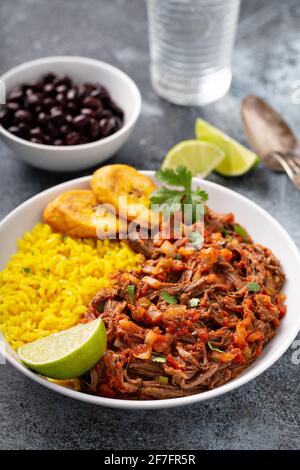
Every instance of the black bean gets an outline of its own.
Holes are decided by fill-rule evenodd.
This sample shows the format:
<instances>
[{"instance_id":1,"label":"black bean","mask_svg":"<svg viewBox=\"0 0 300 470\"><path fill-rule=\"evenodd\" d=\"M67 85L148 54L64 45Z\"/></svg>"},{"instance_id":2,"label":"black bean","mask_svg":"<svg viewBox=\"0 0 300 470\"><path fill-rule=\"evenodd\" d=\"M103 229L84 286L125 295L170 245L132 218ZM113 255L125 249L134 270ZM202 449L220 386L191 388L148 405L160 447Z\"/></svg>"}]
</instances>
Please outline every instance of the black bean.
<instances>
[{"instance_id":1,"label":"black bean","mask_svg":"<svg viewBox=\"0 0 300 470\"><path fill-rule=\"evenodd\" d=\"M54 83L46 83L48 84L44 85L44 92L49 95L51 95L55 94L56 90L54 85L52 84Z\"/></svg>"},{"instance_id":2,"label":"black bean","mask_svg":"<svg viewBox=\"0 0 300 470\"><path fill-rule=\"evenodd\" d=\"M50 109L50 111L51 121L56 125L62 126L65 122L65 118L63 110L60 106L54 106L54 107Z\"/></svg>"},{"instance_id":3,"label":"black bean","mask_svg":"<svg viewBox=\"0 0 300 470\"><path fill-rule=\"evenodd\" d=\"M19 128L18 126L12 126L8 128L8 131L13 134L17 136L20 136L22 133Z\"/></svg>"},{"instance_id":4,"label":"black bean","mask_svg":"<svg viewBox=\"0 0 300 470\"><path fill-rule=\"evenodd\" d=\"M23 96L23 91L19 88L15 88L8 96L8 100L6 101L18 101L22 100Z\"/></svg>"},{"instance_id":5,"label":"black bean","mask_svg":"<svg viewBox=\"0 0 300 470\"><path fill-rule=\"evenodd\" d=\"M55 98L58 103L64 105L66 102L66 98L64 94L63 93L59 93L55 96L57 97Z\"/></svg>"},{"instance_id":6,"label":"black bean","mask_svg":"<svg viewBox=\"0 0 300 470\"><path fill-rule=\"evenodd\" d=\"M105 109L101 112L101 117L104 118L109 118L113 116L111 115L113 115L111 110Z\"/></svg>"},{"instance_id":7,"label":"black bean","mask_svg":"<svg viewBox=\"0 0 300 470\"><path fill-rule=\"evenodd\" d=\"M67 111L71 114L76 114L78 109L78 107L76 103L71 101L66 105Z\"/></svg>"},{"instance_id":8,"label":"black bean","mask_svg":"<svg viewBox=\"0 0 300 470\"><path fill-rule=\"evenodd\" d=\"M74 127L79 128L83 127L87 124L89 120L88 116L80 114L73 118L73 123Z\"/></svg>"},{"instance_id":9,"label":"black bean","mask_svg":"<svg viewBox=\"0 0 300 470\"><path fill-rule=\"evenodd\" d=\"M22 122L18 125L21 135L22 133L22 136L26 137L28 136L30 132L30 128L26 123Z\"/></svg>"},{"instance_id":10,"label":"black bean","mask_svg":"<svg viewBox=\"0 0 300 470\"><path fill-rule=\"evenodd\" d=\"M88 116L94 116L94 111L90 108L83 108L80 110L80 114L82 114Z\"/></svg>"},{"instance_id":11,"label":"black bean","mask_svg":"<svg viewBox=\"0 0 300 470\"><path fill-rule=\"evenodd\" d=\"M56 77L53 81L54 85L56 86L63 85L67 85L69 88L72 84L72 83L71 79L67 76L62 76L64 77Z\"/></svg>"},{"instance_id":12,"label":"black bean","mask_svg":"<svg viewBox=\"0 0 300 470\"><path fill-rule=\"evenodd\" d=\"M67 123L72 123L73 119L73 116L70 114L66 114L65 118Z\"/></svg>"},{"instance_id":13,"label":"black bean","mask_svg":"<svg viewBox=\"0 0 300 470\"><path fill-rule=\"evenodd\" d=\"M9 102L8 104L7 102L6 109L13 112L17 111L20 107L19 103L15 102Z\"/></svg>"},{"instance_id":14,"label":"black bean","mask_svg":"<svg viewBox=\"0 0 300 470\"><path fill-rule=\"evenodd\" d=\"M60 134L64 136L71 132L71 128L67 125L62 125L59 129Z\"/></svg>"},{"instance_id":15,"label":"black bean","mask_svg":"<svg viewBox=\"0 0 300 470\"><path fill-rule=\"evenodd\" d=\"M46 123L49 119L49 117L46 113L42 112L40 112L37 117L37 122L42 125Z\"/></svg>"},{"instance_id":16,"label":"black bean","mask_svg":"<svg viewBox=\"0 0 300 470\"><path fill-rule=\"evenodd\" d=\"M33 116L31 112L26 110L18 109L15 113L15 118L19 121L25 122L29 123L32 122L33 118Z\"/></svg>"},{"instance_id":17,"label":"black bean","mask_svg":"<svg viewBox=\"0 0 300 470\"><path fill-rule=\"evenodd\" d=\"M76 88L72 88L70 89L69 89L66 95L67 99L71 101L75 99L77 95L77 91Z\"/></svg>"},{"instance_id":18,"label":"black bean","mask_svg":"<svg viewBox=\"0 0 300 470\"><path fill-rule=\"evenodd\" d=\"M43 133L40 127L36 127L32 129L29 132L30 136L40 138L42 139L43 137Z\"/></svg>"},{"instance_id":19,"label":"black bean","mask_svg":"<svg viewBox=\"0 0 300 470\"><path fill-rule=\"evenodd\" d=\"M68 91L68 87L64 84L60 84L62 85L58 85L56 88L56 93L64 93L62 94L66 93L67 89Z\"/></svg>"},{"instance_id":20,"label":"black bean","mask_svg":"<svg viewBox=\"0 0 300 470\"><path fill-rule=\"evenodd\" d=\"M41 144L43 144L43 140L39 138L33 137L31 137L30 140L32 143Z\"/></svg>"},{"instance_id":21,"label":"black bean","mask_svg":"<svg viewBox=\"0 0 300 470\"><path fill-rule=\"evenodd\" d=\"M1 109L3 110L0 110L0 123L4 125L7 125L9 123L10 119L9 110L5 109Z\"/></svg>"},{"instance_id":22,"label":"black bean","mask_svg":"<svg viewBox=\"0 0 300 470\"><path fill-rule=\"evenodd\" d=\"M65 144L68 145L76 145L80 139L80 135L76 132L72 132L68 134L67 135L65 139Z\"/></svg>"},{"instance_id":23,"label":"black bean","mask_svg":"<svg viewBox=\"0 0 300 470\"><path fill-rule=\"evenodd\" d=\"M116 103L112 101L110 104L110 108L113 113L121 119L122 122L124 118L124 113L123 111Z\"/></svg>"},{"instance_id":24,"label":"black bean","mask_svg":"<svg viewBox=\"0 0 300 470\"><path fill-rule=\"evenodd\" d=\"M105 137L109 135L113 129L113 125L111 121L111 117L110 119L106 118L102 118L99 123L100 131L102 137Z\"/></svg>"},{"instance_id":25,"label":"black bean","mask_svg":"<svg viewBox=\"0 0 300 470\"><path fill-rule=\"evenodd\" d=\"M53 81L56 77L53 73L49 73L45 75L44 74L43 80L45 83L49 83Z\"/></svg>"},{"instance_id":26,"label":"black bean","mask_svg":"<svg viewBox=\"0 0 300 470\"><path fill-rule=\"evenodd\" d=\"M99 136L100 129L99 128L99 124L97 120L93 118L91 118L88 125L88 135L93 138L95 138Z\"/></svg>"},{"instance_id":27,"label":"black bean","mask_svg":"<svg viewBox=\"0 0 300 470\"><path fill-rule=\"evenodd\" d=\"M110 96L106 88L100 85L101 86L98 86L90 93L92 97L95 97L101 99L101 100L104 99L110 98Z\"/></svg>"},{"instance_id":28,"label":"black bean","mask_svg":"<svg viewBox=\"0 0 300 470\"><path fill-rule=\"evenodd\" d=\"M88 96L83 99L83 103L84 107L95 109L100 109L103 107L101 101L98 99L91 96Z\"/></svg>"},{"instance_id":29,"label":"black bean","mask_svg":"<svg viewBox=\"0 0 300 470\"><path fill-rule=\"evenodd\" d=\"M41 101L41 96L40 96L36 94L32 93L27 98L27 102L30 108L31 107L35 107L35 106L40 104L42 100Z\"/></svg>"},{"instance_id":30,"label":"black bean","mask_svg":"<svg viewBox=\"0 0 300 470\"><path fill-rule=\"evenodd\" d=\"M54 105L55 107L55 101L54 99L49 97L50 98L45 98L43 102L43 108L46 110L50 110Z\"/></svg>"},{"instance_id":31,"label":"black bean","mask_svg":"<svg viewBox=\"0 0 300 470\"><path fill-rule=\"evenodd\" d=\"M59 136L59 132L57 128L50 122L48 122L46 126L46 131L49 136L54 139L58 138Z\"/></svg>"}]
</instances>

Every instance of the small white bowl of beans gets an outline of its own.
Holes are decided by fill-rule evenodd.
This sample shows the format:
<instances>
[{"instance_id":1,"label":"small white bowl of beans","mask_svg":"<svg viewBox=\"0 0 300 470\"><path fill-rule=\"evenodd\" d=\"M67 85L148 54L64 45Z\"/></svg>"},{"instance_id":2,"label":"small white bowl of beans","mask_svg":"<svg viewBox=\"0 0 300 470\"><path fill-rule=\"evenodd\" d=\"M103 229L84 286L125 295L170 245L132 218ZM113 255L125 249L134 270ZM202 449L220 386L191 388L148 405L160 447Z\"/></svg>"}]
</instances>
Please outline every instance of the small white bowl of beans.
<instances>
[{"instance_id":1,"label":"small white bowl of beans","mask_svg":"<svg viewBox=\"0 0 300 470\"><path fill-rule=\"evenodd\" d=\"M0 134L7 145L14 153L16 158L41 169L64 172L82 170L96 165L106 160L118 151L129 137L139 116L141 108L141 95L135 83L122 71L106 63L93 59L69 56L37 59L15 67L0 77L5 84L6 92L6 103L0 107Z\"/></svg>"}]
</instances>

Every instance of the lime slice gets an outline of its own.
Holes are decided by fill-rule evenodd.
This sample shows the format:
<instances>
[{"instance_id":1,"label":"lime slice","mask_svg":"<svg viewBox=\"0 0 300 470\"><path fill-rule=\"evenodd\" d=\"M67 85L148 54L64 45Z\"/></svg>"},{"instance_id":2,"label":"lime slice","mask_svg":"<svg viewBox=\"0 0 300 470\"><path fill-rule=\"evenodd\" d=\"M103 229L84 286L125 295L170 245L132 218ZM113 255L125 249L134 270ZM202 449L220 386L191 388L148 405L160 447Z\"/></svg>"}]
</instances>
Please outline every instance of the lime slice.
<instances>
[{"instance_id":1,"label":"lime slice","mask_svg":"<svg viewBox=\"0 0 300 470\"><path fill-rule=\"evenodd\" d=\"M104 353L106 346L106 332L103 320L99 318L91 322L84 324L80 324L67 330L56 333L20 347L17 352L20 360L31 369L44 376L55 379L69 379L77 377L86 372L97 363Z\"/></svg>"},{"instance_id":2,"label":"lime slice","mask_svg":"<svg viewBox=\"0 0 300 470\"><path fill-rule=\"evenodd\" d=\"M201 142L205 141L215 145L224 151L225 157L220 164L214 170L224 176L239 176L244 174L254 167L260 161L257 155L218 129L202 119L198 118L195 125L195 131L196 137Z\"/></svg>"},{"instance_id":3,"label":"lime slice","mask_svg":"<svg viewBox=\"0 0 300 470\"><path fill-rule=\"evenodd\" d=\"M176 169L177 167L182 165L186 167L191 171L193 176L197 176L206 177L217 166L221 163L225 156L224 152L221 149L210 143L196 140L187 140L181 142L173 147L167 154L162 165L162 168Z\"/></svg>"}]
</instances>

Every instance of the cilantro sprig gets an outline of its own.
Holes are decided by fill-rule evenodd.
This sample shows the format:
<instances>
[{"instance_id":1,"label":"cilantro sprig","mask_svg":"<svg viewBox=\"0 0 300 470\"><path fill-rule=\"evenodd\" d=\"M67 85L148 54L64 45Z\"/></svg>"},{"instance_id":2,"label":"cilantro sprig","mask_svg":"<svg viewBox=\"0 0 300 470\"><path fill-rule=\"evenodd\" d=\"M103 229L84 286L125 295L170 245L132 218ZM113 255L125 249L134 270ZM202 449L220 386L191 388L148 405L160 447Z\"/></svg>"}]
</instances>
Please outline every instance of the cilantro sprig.
<instances>
[{"instance_id":1,"label":"cilantro sprig","mask_svg":"<svg viewBox=\"0 0 300 470\"><path fill-rule=\"evenodd\" d=\"M208 199L208 194L203 190L199 188L195 190L192 189L192 174L190 170L184 166L178 166L175 170L166 168L158 170L155 175L156 180L166 184L166 185L176 187L175 189L164 186L158 189L152 193L150 199L151 205L156 205L158 210L171 214L184 209L184 205L190 204L190 212L188 216L192 224L193 222L194 224L203 213L204 204ZM196 209L200 207L200 211Z\"/></svg>"},{"instance_id":2,"label":"cilantro sprig","mask_svg":"<svg viewBox=\"0 0 300 470\"><path fill-rule=\"evenodd\" d=\"M168 292L164 291L161 294L162 299L166 302L171 305L173 305L177 304L177 300L176 297L170 295Z\"/></svg>"}]
</instances>

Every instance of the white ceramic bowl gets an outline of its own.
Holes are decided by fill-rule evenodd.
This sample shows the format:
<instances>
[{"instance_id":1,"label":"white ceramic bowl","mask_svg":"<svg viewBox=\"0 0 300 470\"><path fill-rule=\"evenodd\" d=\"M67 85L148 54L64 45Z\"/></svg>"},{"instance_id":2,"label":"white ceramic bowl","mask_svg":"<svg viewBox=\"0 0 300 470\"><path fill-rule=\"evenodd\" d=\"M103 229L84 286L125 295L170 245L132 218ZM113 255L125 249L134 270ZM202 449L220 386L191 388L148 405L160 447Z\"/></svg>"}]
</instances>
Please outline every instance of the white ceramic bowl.
<instances>
[{"instance_id":1,"label":"white ceramic bowl","mask_svg":"<svg viewBox=\"0 0 300 470\"><path fill-rule=\"evenodd\" d=\"M128 409L149 409L173 407L195 403L221 395L238 387L257 377L275 362L288 348L296 336L300 328L300 317L299 313L300 297L299 281L300 277L300 254L294 243L286 232L275 219L254 203L242 196L228 189L213 183L194 178L194 186L199 185L209 193L209 205L213 210L225 213L232 212L236 215L237 220L247 228L256 242L263 244L272 249L281 262L287 277L285 288L288 311L278 330L276 335L264 350L261 356L242 374L233 380L215 389L199 394L186 397L162 400L151 400L145 401L116 399L97 397L68 389L47 381L29 370L20 363L12 349L7 344L7 358L10 363L29 378L61 394L83 401L103 406ZM59 194L68 190L89 188L89 177L84 177L57 186L43 192L25 202L9 214L0 224L0 270L4 267L9 258L16 250L16 240L20 238L26 230L30 230L41 218L42 211L49 202ZM154 172L143 172L153 178Z\"/></svg>"},{"instance_id":2,"label":"white ceramic bowl","mask_svg":"<svg viewBox=\"0 0 300 470\"><path fill-rule=\"evenodd\" d=\"M20 84L37 80L44 74L51 72L61 75L69 75L75 83L92 82L98 82L106 87L115 101L125 111L125 122L122 128L114 134L104 139L87 144L72 146L54 146L38 144L22 139L10 133L0 125L0 133L4 141L11 149L17 158L36 167L47 170L63 172L82 170L103 162L117 152L127 140L133 129L141 110L141 95L135 83L123 72L117 68L101 61L82 57L63 56L59 57L48 57L27 62L12 69L0 77L5 83L7 96L13 87Z\"/></svg>"}]
</instances>

